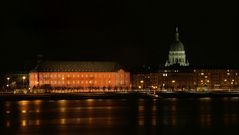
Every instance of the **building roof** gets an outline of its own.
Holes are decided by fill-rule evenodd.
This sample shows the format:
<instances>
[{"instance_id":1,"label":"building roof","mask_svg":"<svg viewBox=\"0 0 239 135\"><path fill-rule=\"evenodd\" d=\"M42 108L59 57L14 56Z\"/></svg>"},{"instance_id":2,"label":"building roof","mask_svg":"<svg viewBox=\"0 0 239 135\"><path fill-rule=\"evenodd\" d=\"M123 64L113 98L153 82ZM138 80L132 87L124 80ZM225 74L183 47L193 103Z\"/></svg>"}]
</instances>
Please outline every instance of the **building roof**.
<instances>
[{"instance_id":1,"label":"building roof","mask_svg":"<svg viewBox=\"0 0 239 135\"><path fill-rule=\"evenodd\" d=\"M184 51L184 46L181 41L175 41L175 42L171 44L170 49L170 51Z\"/></svg>"},{"instance_id":2,"label":"building roof","mask_svg":"<svg viewBox=\"0 0 239 135\"><path fill-rule=\"evenodd\" d=\"M118 64L114 62L102 62L84 61L46 61L37 65L35 69L32 71L45 72L115 72L119 70L120 68L119 64Z\"/></svg>"},{"instance_id":3,"label":"building roof","mask_svg":"<svg viewBox=\"0 0 239 135\"><path fill-rule=\"evenodd\" d=\"M178 29L176 26L175 40L171 45L170 47L170 51L184 51L184 47L183 43L179 40L179 34Z\"/></svg>"}]
</instances>

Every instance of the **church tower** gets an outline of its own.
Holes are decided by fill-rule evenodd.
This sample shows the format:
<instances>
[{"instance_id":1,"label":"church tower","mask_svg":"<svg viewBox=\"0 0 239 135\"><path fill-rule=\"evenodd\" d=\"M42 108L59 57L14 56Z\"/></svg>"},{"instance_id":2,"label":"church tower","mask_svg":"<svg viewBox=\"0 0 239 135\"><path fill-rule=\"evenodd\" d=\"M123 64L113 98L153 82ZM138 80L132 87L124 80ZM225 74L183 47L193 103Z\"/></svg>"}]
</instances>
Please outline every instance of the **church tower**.
<instances>
[{"instance_id":1,"label":"church tower","mask_svg":"<svg viewBox=\"0 0 239 135\"><path fill-rule=\"evenodd\" d=\"M169 53L168 58L168 59L165 64L166 67L175 65L184 66L189 66L189 62L186 60L186 56L183 43L179 40L179 34L177 26L176 28L175 37L175 41L171 44Z\"/></svg>"}]
</instances>

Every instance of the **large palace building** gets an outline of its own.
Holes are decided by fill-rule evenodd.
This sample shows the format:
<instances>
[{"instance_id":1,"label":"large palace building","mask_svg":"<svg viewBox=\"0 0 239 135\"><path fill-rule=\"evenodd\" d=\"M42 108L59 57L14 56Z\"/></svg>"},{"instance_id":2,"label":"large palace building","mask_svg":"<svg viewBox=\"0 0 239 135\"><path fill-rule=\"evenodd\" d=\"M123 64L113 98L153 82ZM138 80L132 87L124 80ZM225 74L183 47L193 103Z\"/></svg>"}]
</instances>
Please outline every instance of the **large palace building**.
<instances>
[{"instance_id":1,"label":"large palace building","mask_svg":"<svg viewBox=\"0 0 239 135\"><path fill-rule=\"evenodd\" d=\"M64 62L56 62L53 61L49 62L44 62L38 65L35 70L31 71L29 75L29 84L31 89L37 88L41 88L55 90L69 89L89 91L98 90L98 91L103 90L126 90L130 89L130 73L123 70L117 63L111 62L68 62L70 61Z\"/></svg>"}]
</instances>

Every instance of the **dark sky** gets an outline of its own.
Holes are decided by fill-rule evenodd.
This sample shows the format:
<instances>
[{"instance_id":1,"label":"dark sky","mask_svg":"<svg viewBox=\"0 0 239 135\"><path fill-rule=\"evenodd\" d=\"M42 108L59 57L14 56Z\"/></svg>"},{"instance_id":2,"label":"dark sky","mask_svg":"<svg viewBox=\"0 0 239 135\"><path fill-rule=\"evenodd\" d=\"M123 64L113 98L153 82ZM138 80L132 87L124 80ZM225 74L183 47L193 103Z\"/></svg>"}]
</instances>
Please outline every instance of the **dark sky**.
<instances>
[{"instance_id":1,"label":"dark sky","mask_svg":"<svg viewBox=\"0 0 239 135\"><path fill-rule=\"evenodd\" d=\"M164 64L168 54L169 47L174 38L175 26L179 27L181 41L185 44L188 61L193 64L228 65L239 65L238 58L239 58L238 33L238 0L228 0L224 1L212 0L195 0L191 1L185 0L97 0L84 1L80 0L6 0L0 2L0 13L1 17L0 26L0 48L1 70L12 69L22 69L24 63L30 63L36 59L37 54L43 54L45 59L66 60L112 60L132 66L143 64Z\"/></svg>"}]
</instances>

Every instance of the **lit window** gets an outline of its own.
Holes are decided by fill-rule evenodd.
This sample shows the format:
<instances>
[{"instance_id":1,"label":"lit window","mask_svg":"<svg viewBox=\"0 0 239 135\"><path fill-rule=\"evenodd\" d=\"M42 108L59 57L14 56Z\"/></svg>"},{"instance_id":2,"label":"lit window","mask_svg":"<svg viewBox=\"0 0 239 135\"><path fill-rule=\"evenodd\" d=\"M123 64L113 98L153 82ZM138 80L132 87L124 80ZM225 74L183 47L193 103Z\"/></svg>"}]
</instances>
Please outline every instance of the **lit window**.
<instances>
[{"instance_id":1,"label":"lit window","mask_svg":"<svg viewBox=\"0 0 239 135\"><path fill-rule=\"evenodd\" d=\"M204 73L201 73L201 75L204 75Z\"/></svg>"},{"instance_id":2,"label":"lit window","mask_svg":"<svg viewBox=\"0 0 239 135\"><path fill-rule=\"evenodd\" d=\"M231 73L227 73L228 77L230 74Z\"/></svg>"}]
</instances>

